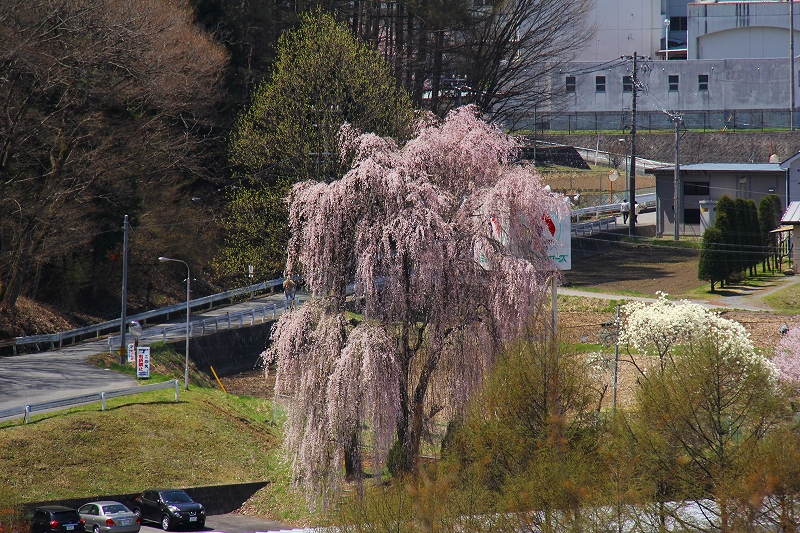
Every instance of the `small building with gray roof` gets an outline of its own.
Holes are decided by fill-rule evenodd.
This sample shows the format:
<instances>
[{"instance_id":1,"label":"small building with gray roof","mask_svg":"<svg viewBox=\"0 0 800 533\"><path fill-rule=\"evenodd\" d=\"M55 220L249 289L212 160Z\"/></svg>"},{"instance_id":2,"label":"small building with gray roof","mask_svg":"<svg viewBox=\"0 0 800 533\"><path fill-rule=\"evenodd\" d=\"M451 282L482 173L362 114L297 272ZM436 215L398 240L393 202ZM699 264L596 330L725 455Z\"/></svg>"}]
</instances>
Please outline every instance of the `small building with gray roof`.
<instances>
[{"instance_id":1,"label":"small building with gray roof","mask_svg":"<svg viewBox=\"0 0 800 533\"><path fill-rule=\"evenodd\" d=\"M677 190L678 234L701 236L706 226L713 225L716 201L724 195L736 199L753 200L757 205L765 195L776 194L781 198L781 205L786 207L789 196L787 173L780 163L765 163L761 164L743 163L704 163L680 166ZM656 180L656 231L658 235L674 233L676 216L675 195L676 184L674 166L650 169L646 172L654 175Z\"/></svg>"}]
</instances>

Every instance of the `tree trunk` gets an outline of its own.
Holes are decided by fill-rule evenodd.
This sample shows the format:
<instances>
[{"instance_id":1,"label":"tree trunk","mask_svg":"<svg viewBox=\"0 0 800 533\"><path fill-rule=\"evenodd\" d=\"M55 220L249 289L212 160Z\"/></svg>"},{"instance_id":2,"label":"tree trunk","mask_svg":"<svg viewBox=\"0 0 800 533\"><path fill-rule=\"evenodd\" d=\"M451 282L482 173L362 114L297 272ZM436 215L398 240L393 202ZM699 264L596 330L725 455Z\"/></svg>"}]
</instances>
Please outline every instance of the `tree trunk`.
<instances>
[{"instance_id":1,"label":"tree trunk","mask_svg":"<svg viewBox=\"0 0 800 533\"><path fill-rule=\"evenodd\" d=\"M21 291L24 278L24 269L17 263L11 277L10 283L3 293L2 298L0 301L0 309L13 309L15 306Z\"/></svg>"},{"instance_id":2,"label":"tree trunk","mask_svg":"<svg viewBox=\"0 0 800 533\"><path fill-rule=\"evenodd\" d=\"M351 436L350 442L345 445L344 457L345 463L345 479L348 481L361 481L363 473L363 468L361 458L358 433L354 432Z\"/></svg>"}]
</instances>

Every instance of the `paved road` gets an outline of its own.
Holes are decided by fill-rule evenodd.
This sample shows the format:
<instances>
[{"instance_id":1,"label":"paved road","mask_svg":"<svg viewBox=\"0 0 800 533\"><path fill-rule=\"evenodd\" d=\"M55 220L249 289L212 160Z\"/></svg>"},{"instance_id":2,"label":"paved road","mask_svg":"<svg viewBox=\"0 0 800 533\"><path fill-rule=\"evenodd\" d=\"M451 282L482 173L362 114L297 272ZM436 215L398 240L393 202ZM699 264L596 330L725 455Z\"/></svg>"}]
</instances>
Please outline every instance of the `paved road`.
<instances>
[{"instance_id":1,"label":"paved road","mask_svg":"<svg viewBox=\"0 0 800 533\"><path fill-rule=\"evenodd\" d=\"M204 529L198 531L213 532L236 533L251 533L271 531L281 531L285 533L299 533L308 532L311 530L292 529L289 525L278 522L265 520L261 518L236 514L226 514L224 515L211 515L206 518L206 524ZM142 525L141 529L141 533L163 533L161 529L150 525ZM184 530L188 532L197 530Z\"/></svg>"},{"instance_id":2,"label":"paved road","mask_svg":"<svg viewBox=\"0 0 800 533\"><path fill-rule=\"evenodd\" d=\"M800 276L788 276L781 278L772 286L758 287L747 287L736 291L741 294L731 294L712 296L705 299L693 299L689 301L711 309L726 310L763 311L769 311L770 307L763 301L764 297L774 292L800 282ZM658 300L654 297L640 297L625 295L602 293L559 287L557 291L559 295L572 296L579 296L602 299L654 302Z\"/></svg>"},{"instance_id":3,"label":"paved road","mask_svg":"<svg viewBox=\"0 0 800 533\"><path fill-rule=\"evenodd\" d=\"M22 406L27 404L45 402L85 394L131 387L136 385L136 380L129 376L102 369L86 363L89 356L108 352L108 343L106 339L97 340L34 354L0 357L0 410ZM233 314L240 311L275 303L282 309L284 298L282 294L274 294L192 315L192 321L217 316L223 317L228 313ZM186 320L179 317L163 324L148 325L146 329L156 328L160 329L167 325L181 323Z\"/></svg>"}]
</instances>

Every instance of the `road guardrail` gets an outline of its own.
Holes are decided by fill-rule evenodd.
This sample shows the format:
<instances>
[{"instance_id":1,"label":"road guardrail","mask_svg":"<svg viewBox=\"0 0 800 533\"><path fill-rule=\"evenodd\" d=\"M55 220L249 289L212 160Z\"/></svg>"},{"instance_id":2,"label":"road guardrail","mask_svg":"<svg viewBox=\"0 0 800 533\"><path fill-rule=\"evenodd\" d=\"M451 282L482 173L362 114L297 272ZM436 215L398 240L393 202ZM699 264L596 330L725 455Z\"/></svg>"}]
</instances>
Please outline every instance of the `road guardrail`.
<instances>
[{"instance_id":1,"label":"road guardrail","mask_svg":"<svg viewBox=\"0 0 800 533\"><path fill-rule=\"evenodd\" d=\"M122 389L111 390L54 400L47 402L36 403L8 409L0 410L0 420L7 420L24 417L26 423L30 423L30 417L32 413L55 410L94 403L101 402L101 410L105 410L107 399L165 389L174 388L175 392L175 401L179 401L179 383L177 379L164 382Z\"/></svg>"},{"instance_id":2,"label":"road guardrail","mask_svg":"<svg viewBox=\"0 0 800 533\"><path fill-rule=\"evenodd\" d=\"M257 322L263 323L269 320L274 320L285 312L285 305L271 304L220 316L190 321L189 328L189 338L216 333L222 330L244 327L246 322L249 327ZM186 337L186 323L168 326L144 329L139 340L160 338L165 344L169 338ZM109 353L115 353L119 350L121 335L109 335L108 340ZM297 297L296 306L302 305L302 300Z\"/></svg>"},{"instance_id":3,"label":"road guardrail","mask_svg":"<svg viewBox=\"0 0 800 533\"><path fill-rule=\"evenodd\" d=\"M92 334L97 338L104 334L120 330L121 317L113 320L71 330L51 334L17 337L11 339L0 341L0 348L12 346L13 355L17 355L17 346L49 344L51 348L62 347L65 342L71 340L73 344ZM240 288L190 300L190 308L199 308L207 305L210 307L217 302L234 298L246 294L253 294L263 292L282 285L284 278L280 278ZM138 321L145 325L148 319L164 316L168 318L170 314L186 311L186 302L181 303L141 313L126 317L130 321Z\"/></svg>"}]
</instances>

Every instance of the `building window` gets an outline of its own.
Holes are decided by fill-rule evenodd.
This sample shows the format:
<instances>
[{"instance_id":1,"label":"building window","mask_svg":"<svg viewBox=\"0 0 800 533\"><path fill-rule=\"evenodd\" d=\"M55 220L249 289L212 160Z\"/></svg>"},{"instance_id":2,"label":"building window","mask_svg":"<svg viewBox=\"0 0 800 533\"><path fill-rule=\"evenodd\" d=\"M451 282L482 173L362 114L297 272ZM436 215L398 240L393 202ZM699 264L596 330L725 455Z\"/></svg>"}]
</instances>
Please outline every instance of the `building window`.
<instances>
[{"instance_id":1,"label":"building window","mask_svg":"<svg viewBox=\"0 0 800 533\"><path fill-rule=\"evenodd\" d=\"M576 92L576 77L574 76L566 76L566 92L568 93L572 93Z\"/></svg>"},{"instance_id":2,"label":"building window","mask_svg":"<svg viewBox=\"0 0 800 533\"><path fill-rule=\"evenodd\" d=\"M596 93L605 93L606 91L606 77L604 76L596 76Z\"/></svg>"},{"instance_id":3,"label":"building window","mask_svg":"<svg viewBox=\"0 0 800 533\"><path fill-rule=\"evenodd\" d=\"M625 93L629 93L633 91L633 85L632 76L623 76L623 81L622 79L623 87L623 92Z\"/></svg>"},{"instance_id":4,"label":"building window","mask_svg":"<svg viewBox=\"0 0 800 533\"><path fill-rule=\"evenodd\" d=\"M685 196L710 196L710 188L708 182L683 182L683 192Z\"/></svg>"},{"instance_id":5,"label":"building window","mask_svg":"<svg viewBox=\"0 0 800 533\"><path fill-rule=\"evenodd\" d=\"M700 209L684 209L683 214L684 224L701 224L701 213Z\"/></svg>"},{"instance_id":6,"label":"building window","mask_svg":"<svg viewBox=\"0 0 800 533\"><path fill-rule=\"evenodd\" d=\"M687 31L687 23L688 17L670 17L670 31Z\"/></svg>"},{"instance_id":7,"label":"building window","mask_svg":"<svg viewBox=\"0 0 800 533\"><path fill-rule=\"evenodd\" d=\"M668 75L668 79L669 89L670 92L676 92L678 91L679 81L679 75Z\"/></svg>"},{"instance_id":8,"label":"building window","mask_svg":"<svg viewBox=\"0 0 800 533\"><path fill-rule=\"evenodd\" d=\"M702 75L698 75L698 91L708 91L708 80L709 76L706 74L700 74Z\"/></svg>"}]
</instances>

